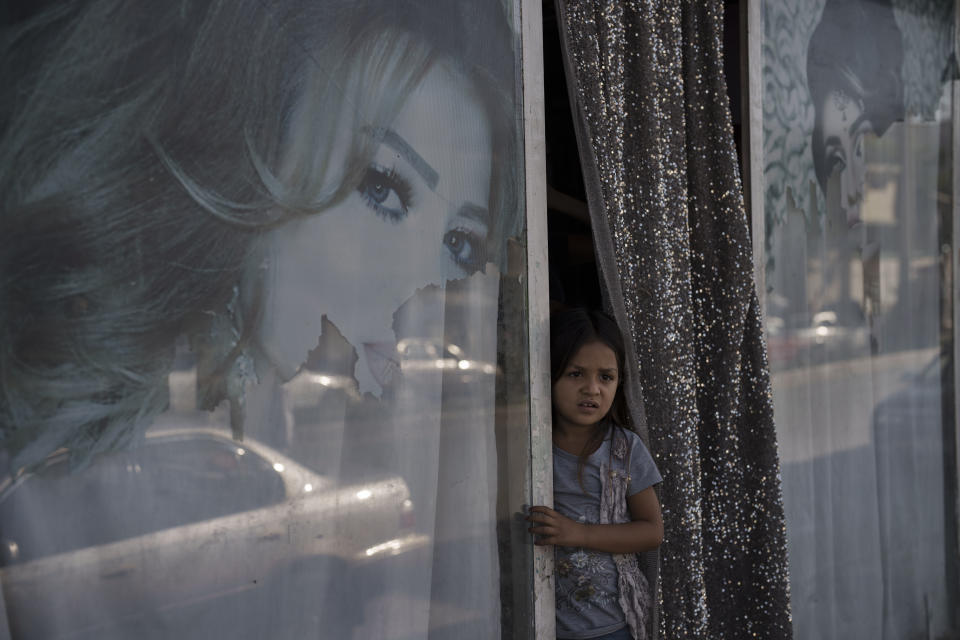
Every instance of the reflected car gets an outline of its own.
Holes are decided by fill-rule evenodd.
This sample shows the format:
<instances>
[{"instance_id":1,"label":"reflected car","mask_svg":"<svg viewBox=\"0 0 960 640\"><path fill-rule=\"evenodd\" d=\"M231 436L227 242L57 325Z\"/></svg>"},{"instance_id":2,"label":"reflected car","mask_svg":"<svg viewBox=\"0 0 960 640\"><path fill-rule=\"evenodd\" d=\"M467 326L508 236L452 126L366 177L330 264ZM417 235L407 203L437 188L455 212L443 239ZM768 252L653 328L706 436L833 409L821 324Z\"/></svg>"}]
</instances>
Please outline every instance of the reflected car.
<instances>
[{"instance_id":1,"label":"reflected car","mask_svg":"<svg viewBox=\"0 0 960 640\"><path fill-rule=\"evenodd\" d=\"M404 338L397 344L395 353L377 352L368 354L369 358L374 359L383 366L382 382L389 383L401 369L408 375L438 371L455 373L460 382L471 382L497 373L496 363L471 359L460 346L452 343L440 343L428 338ZM316 405L317 391L339 390L354 398L360 398L355 378L340 372L309 366L300 370L286 385L294 404Z\"/></svg>"},{"instance_id":2,"label":"reflected car","mask_svg":"<svg viewBox=\"0 0 960 640\"><path fill-rule=\"evenodd\" d=\"M339 577L370 563L427 546L428 538L414 531L414 513L407 484L398 476L379 477L344 487L256 441L235 442L224 430L195 428L152 431L137 448L98 456L83 470L71 470L67 451L52 455L39 470L0 483L0 578L9 626L14 638L127 637L145 620L175 616L178 610L242 602L245 595L280 584L289 592L291 576L308 581L310 597L320 599L332 571Z\"/></svg>"},{"instance_id":3,"label":"reflected car","mask_svg":"<svg viewBox=\"0 0 960 640\"><path fill-rule=\"evenodd\" d=\"M850 325L842 324L836 311L824 310L813 315L811 326L796 331L794 335L802 349L808 350L811 364L835 361L868 356L870 352L869 329L864 321L858 324Z\"/></svg>"},{"instance_id":4,"label":"reflected car","mask_svg":"<svg viewBox=\"0 0 960 640\"><path fill-rule=\"evenodd\" d=\"M403 370L416 371L448 370L457 371L465 381L473 380L473 376L489 376L498 373L495 363L471 359L460 346L452 343L440 344L430 339L416 338L404 338L397 344L397 350L403 361Z\"/></svg>"},{"instance_id":5,"label":"reflected car","mask_svg":"<svg viewBox=\"0 0 960 640\"><path fill-rule=\"evenodd\" d=\"M865 322L853 325L841 324L837 311L825 310L814 314L808 326L790 329L782 318L774 316L767 317L767 344L771 367L775 370L803 365L807 366L863 357L870 354L870 332Z\"/></svg>"}]
</instances>

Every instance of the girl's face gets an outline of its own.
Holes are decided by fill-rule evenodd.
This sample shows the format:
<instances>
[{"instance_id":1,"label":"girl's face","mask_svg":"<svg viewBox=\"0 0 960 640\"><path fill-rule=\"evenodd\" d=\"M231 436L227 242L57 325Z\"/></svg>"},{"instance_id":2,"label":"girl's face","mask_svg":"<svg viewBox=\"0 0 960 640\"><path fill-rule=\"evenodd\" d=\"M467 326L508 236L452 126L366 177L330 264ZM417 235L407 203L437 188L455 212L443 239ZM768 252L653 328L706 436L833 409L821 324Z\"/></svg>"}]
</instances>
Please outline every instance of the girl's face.
<instances>
[{"instance_id":1,"label":"girl's face","mask_svg":"<svg viewBox=\"0 0 960 640\"><path fill-rule=\"evenodd\" d=\"M574 355L561 375L553 385L552 398L554 412L555 428L566 429L588 427L594 426L608 414L613 404L620 378L616 355L610 347L600 342L590 342L581 347Z\"/></svg>"},{"instance_id":2,"label":"girl's face","mask_svg":"<svg viewBox=\"0 0 960 640\"><path fill-rule=\"evenodd\" d=\"M284 379L292 377L317 345L324 314L357 350L356 376L361 390L377 392L396 368L396 339L392 329L394 312L419 289L469 275L484 266L486 240L492 226L489 204L492 154L491 125L470 81L443 63L434 65L391 122L367 124L363 129L378 145L356 191L329 209L289 223L270 233L267 249L267 298L258 335L261 348Z\"/></svg>"}]
</instances>

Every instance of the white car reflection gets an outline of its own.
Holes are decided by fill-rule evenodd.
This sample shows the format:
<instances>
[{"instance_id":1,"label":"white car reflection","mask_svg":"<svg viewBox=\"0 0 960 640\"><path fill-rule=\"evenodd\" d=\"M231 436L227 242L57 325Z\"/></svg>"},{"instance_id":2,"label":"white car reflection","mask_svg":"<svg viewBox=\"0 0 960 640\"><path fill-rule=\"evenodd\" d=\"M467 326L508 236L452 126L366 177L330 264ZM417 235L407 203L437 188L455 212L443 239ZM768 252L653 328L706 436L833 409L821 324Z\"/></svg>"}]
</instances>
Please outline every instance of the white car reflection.
<instances>
[{"instance_id":1,"label":"white car reflection","mask_svg":"<svg viewBox=\"0 0 960 640\"><path fill-rule=\"evenodd\" d=\"M144 444L132 450L100 456L86 469L70 472L66 454L52 456L40 471L0 484L0 552L4 553L0 579L13 638L124 637L122 628L136 628L137 621L187 607L210 607L253 590L262 590L303 573L303 567L312 567L311 596L319 599L329 572L347 573L354 567L427 546L428 538L413 531L413 507L405 481L394 475L344 487L257 442L234 442L227 433L211 429L181 429L150 433Z\"/></svg>"},{"instance_id":2,"label":"white car reflection","mask_svg":"<svg viewBox=\"0 0 960 640\"><path fill-rule=\"evenodd\" d=\"M496 365L489 362L471 359L458 345L452 343L440 344L430 339L416 338L404 338L397 343L397 351L402 360L402 367L404 371L454 370L465 373L476 373L486 375L494 375L497 371Z\"/></svg>"},{"instance_id":3,"label":"white car reflection","mask_svg":"<svg viewBox=\"0 0 960 640\"><path fill-rule=\"evenodd\" d=\"M403 338L396 344L396 353L388 357L380 353L380 359L391 364L387 366L393 373L384 376L383 382L388 385L398 371L406 375L428 374L439 371L447 375L455 375L458 382L468 383L497 374L498 370L496 363L471 358L458 344L439 342L429 338ZM317 391L338 390L353 398L360 398L356 378L328 370L304 367L285 385L295 406L316 404Z\"/></svg>"},{"instance_id":4,"label":"white car reflection","mask_svg":"<svg viewBox=\"0 0 960 640\"><path fill-rule=\"evenodd\" d=\"M870 333L865 321L852 325L841 323L837 312L830 309L814 313L809 325L798 328L788 328L782 318L773 315L767 318L767 341L771 364L774 369L782 369L801 365L806 366L852 359L870 355Z\"/></svg>"}]
</instances>

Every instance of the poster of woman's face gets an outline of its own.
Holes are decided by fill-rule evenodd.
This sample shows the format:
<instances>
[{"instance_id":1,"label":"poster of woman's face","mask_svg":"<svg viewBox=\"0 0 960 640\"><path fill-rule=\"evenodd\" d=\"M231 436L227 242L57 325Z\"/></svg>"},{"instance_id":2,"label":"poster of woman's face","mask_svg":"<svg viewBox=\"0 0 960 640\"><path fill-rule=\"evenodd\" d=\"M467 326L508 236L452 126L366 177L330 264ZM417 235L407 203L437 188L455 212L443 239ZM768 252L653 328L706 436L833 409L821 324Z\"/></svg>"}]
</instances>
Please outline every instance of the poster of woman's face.
<instances>
[{"instance_id":1,"label":"poster of woman's face","mask_svg":"<svg viewBox=\"0 0 960 640\"><path fill-rule=\"evenodd\" d=\"M400 596L430 602L432 586L454 576L466 537L482 540L466 552L476 570L462 584L495 595L500 573L494 525L498 471L494 442L497 391L525 377L523 356L500 357L507 341L523 353L522 316L504 317L503 308L522 308L522 139L517 76L519 50L514 3L497 0L192 0L154 3L84 0L78 2L14 3L0 18L0 67L7 89L0 104L0 531L6 553L0 571L13 627L20 633L32 625L54 635L79 628L76 616L109 626L145 601L154 613L174 607L157 583L136 577L122 590L51 618L53 594L34 607L31 594L56 592L46 579L32 578L51 554L68 553L60 594L68 602L85 576L71 555L136 533L148 560L160 531L181 541L175 564L199 567L190 580L231 575L232 560L206 567L185 555L204 534L183 528L231 514L225 504L257 504L252 497L277 487L288 532L308 530L300 505L321 497L328 529L299 541L291 532L269 569L280 594L289 588L290 568L334 550L338 561L313 574L312 593L339 593L395 611ZM272 606L269 618L296 629L334 629L342 637L413 637L440 623L422 601L392 615L395 631L372 631L387 615L373 612L362 621L336 612L310 623L317 610ZM482 638L499 631L495 596L470 605L471 593L450 588L447 596L476 614ZM355 561L404 557L403 569L376 563L375 580L334 583ZM206 494L202 478L223 477L230 499ZM43 533L71 528L104 533L70 541ZM54 496L89 487L73 507ZM169 514L169 522L151 527L152 514ZM241 479L248 467L271 477ZM169 480L149 472L178 468ZM195 515L178 516L196 497ZM181 500L164 502L182 484ZM124 517L139 523L123 534ZM43 489L56 475L60 489Z\"/></svg>"},{"instance_id":2,"label":"poster of woman's face","mask_svg":"<svg viewBox=\"0 0 960 640\"><path fill-rule=\"evenodd\" d=\"M832 0L827 2L807 47L807 81L815 116L811 147L818 186L827 199L831 217L836 216L849 230L863 223L862 208L866 165L863 140L870 135L881 136L893 122L904 119L904 106L901 73L903 62L902 34L894 18L892 5L884 2L843 2Z\"/></svg>"},{"instance_id":3,"label":"poster of woman's face","mask_svg":"<svg viewBox=\"0 0 960 640\"><path fill-rule=\"evenodd\" d=\"M520 228L512 154L516 147L513 38L499 3L349 2L247 3L191 2L176 10L114 7L110 2L85 2L27 16L10 27L8 50L14 87L5 106L4 173L4 276L3 433L10 452L19 463L33 463L57 447L84 442L94 449L123 438L142 414L155 414L165 403L164 383L180 340L200 360L199 394L208 409L227 399L239 406L244 386L270 375L289 382L309 363L354 359L339 369L359 393L380 397L400 373L398 312L422 293L477 274L497 274L503 263L506 240ZM318 351L325 328L341 345ZM56 424L68 414L72 428Z\"/></svg>"},{"instance_id":4,"label":"poster of woman's face","mask_svg":"<svg viewBox=\"0 0 960 640\"><path fill-rule=\"evenodd\" d=\"M770 33L763 38L764 126L764 192L765 276L776 327L813 333L825 323L864 328L893 306L897 296L891 291L880 299L881 248L885 243L892 259L905 235L892 233L895 226L930 224L917 220L897 198L903 198L899 164L908 144L927 144L907 140L905 130L917 123L916 131L932 132L934 123L944 121L944 78L950 75L952 3L905 0L807 0L793 7L770 1L764 9ZM876 350L878 336L870 334L864 343Z\"/></svg>"},{"instance_id":5,"label":"poster of woman's face","mask_svg":"<svg viewBox=\"0 0 960 640\"><path fill-rule=\"evenodd\" d=\"M369 135L374 138L375 150L354 191L320 215L304 217L271 232L266 242L271 258L270 289L256 338L265 356L288 380L300 370L321 334L321 318L327 318L357 351L358 361L355 371L360 391L380 391L398 369L393 314L421 288L463 278L486 268L488 238L494 232L490 198L493 155L492 122L470 79L447 63L441 62L430 67L388 126L368 126Z\"/></svg>"}]
</instances>

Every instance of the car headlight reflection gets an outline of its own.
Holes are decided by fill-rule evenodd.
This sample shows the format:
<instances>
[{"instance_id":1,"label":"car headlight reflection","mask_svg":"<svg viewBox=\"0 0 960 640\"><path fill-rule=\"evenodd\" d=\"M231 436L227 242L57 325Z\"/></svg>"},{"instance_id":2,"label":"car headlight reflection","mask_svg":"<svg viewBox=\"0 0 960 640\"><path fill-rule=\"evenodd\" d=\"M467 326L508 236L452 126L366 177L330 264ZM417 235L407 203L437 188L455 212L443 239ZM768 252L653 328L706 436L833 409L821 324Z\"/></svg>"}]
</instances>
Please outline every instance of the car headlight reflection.
<instances>
[{"instance_id":1,"label":"car headlight reflection","mask_svg":"<svg viewBox=\"0 0 960 640\"><path fill-rule=\"evenodd\" d=\"M394 539L389 541L370 547L365 550L365 554L369 557L380 554L388 553L392 553L394 554L400 551L404 543L399 539Z\"/></svg>"}]
</instances>

